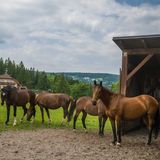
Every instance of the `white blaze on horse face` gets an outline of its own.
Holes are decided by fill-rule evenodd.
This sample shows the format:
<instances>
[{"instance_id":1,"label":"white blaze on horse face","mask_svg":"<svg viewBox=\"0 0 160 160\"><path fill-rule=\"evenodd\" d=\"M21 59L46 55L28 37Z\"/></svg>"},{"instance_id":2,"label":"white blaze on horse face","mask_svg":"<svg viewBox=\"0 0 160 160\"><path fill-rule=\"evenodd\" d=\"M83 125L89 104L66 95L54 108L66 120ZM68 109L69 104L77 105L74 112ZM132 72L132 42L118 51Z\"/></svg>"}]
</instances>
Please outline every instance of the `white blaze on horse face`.
<instances>
[{"instance_id":1,"label":"white blaze on horse face","mask_svg":"<svg viewBox=\"0 0 160 160\"><path fill-rule=\"evenodd\" d=\"M15 126L17 122L16 117L14 117L14 121L13 126Z\"/></svg>"},{"instance_id":2,"label":"white blaze on horse face","mask_svg":"<svg viewBox=\"0 0 160 160\"><path fill-rule=\"evenodd\" d=\"M93 99L93 100L97 101L100 97L100 93L101 89L99 86L95 86L93 90L93 97L92 95Z\"/></svg>"}]
</instances>

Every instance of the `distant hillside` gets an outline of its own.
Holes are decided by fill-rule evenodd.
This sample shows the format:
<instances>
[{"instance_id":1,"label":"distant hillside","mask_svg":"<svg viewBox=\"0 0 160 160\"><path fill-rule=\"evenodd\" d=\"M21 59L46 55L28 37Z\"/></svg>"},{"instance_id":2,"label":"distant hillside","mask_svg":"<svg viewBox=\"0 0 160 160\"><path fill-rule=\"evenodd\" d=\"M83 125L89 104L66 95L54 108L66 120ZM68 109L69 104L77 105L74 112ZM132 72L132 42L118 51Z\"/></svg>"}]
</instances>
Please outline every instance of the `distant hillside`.
<instances>
[{"instance_id":1,"label":"distant hillside","mask_svg":"<svg viewBox=\"0 0 160 160\"><path fill-rule=\"evenodd\" d=\"M101 81L103 81L103 83L106 87L107 86L111 87L112 83L117 82L119 79L119 75L106 73L89 73L73 72L67 72L63 73L60 74L64 74L66 76L71 77L75 80L77 80L88 83L93 83L94 80Z\"/></svg>"}]
</instances>

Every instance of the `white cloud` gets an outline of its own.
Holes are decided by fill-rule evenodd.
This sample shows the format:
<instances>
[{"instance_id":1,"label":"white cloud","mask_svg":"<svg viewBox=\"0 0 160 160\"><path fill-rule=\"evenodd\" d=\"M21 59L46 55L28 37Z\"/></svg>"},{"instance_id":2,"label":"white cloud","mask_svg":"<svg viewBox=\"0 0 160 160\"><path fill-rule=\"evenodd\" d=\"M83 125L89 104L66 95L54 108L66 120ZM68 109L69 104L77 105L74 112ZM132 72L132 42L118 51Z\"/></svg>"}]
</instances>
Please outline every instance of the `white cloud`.
<instances>
[{"instance_id":1,"label":"white cloud","mask_svg":"<svg viewBox=\"0 0 160 160\"><path fill-rule=\"evenodd\" d=\"M37 69L48 71L74 71L97 72L103 72L118 73L121 62L121 52L112 40L112 36L117 36L160 33L159 23L160 25L160 19L159 15L160 5L155 6L143 5L136 7L132 7L125 4L121 5L113 0L67 0L22 0L2 0L0 7L0 19L1 23L0 30L0 56L5 58L10 57L17 62L21 60L29 67L34 67Z\"/></svg>"}]
</instances>

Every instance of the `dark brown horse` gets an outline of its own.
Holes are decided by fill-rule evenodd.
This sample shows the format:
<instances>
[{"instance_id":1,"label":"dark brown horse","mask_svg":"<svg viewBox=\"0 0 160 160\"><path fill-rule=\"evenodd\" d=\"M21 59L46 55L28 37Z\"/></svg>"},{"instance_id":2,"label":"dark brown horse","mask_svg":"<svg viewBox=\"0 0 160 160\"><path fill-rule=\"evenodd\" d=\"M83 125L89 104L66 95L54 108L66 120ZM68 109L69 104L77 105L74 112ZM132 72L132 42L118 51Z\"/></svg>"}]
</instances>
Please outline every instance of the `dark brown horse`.
<instances>
[{"instance_id":1,"label":"dark brown horse","mask_svg":"<svg viewBox=\"0 0 160 160\"><path fill-rule=\"evenodd\" d=\"M41 111L42 119L42 123L44 123L44 110L42 109L45 109L49 120L49 124L51 122L50 117L49 109L57 109L61 107L63 108L63 113L64 113L62 122L63 124L64 118L65 120L67 116L67 121L70 122L72 116L75 108L75 104L73 98L66 94L60 93L51 93L45 92L38 94L38 96L36 98L36 104L39 105ZM35 107L31 107L28 109L27 116L27 120L30 120L33 114L33 109L35 109Z\"/></svg>"},{"instance_id":2,"label":"dark brown horse","mask_svg":"<svg viewBox=\"0 0 160 160\"><path fill-rule=\"evenodd\" d=\"M107 119L107 117L105 113L106 108L105 107L101 100L98 100L96 106L92 104L92 98L87 96L83 96L85 97L81 97L77 100L76 105L76 112L74 117L73 128L74 129L76 129L76 121L78 117L78 116L82 111L82 122L84 129L88 129L86 127L85 120L87 116L87 114L94 116L98 116L99 120L99 134L100 136L104 135L104 131L105 123ZM103 123L102 121L103 119Z\"/></svg>"},{"instance_id":3,"label":"dark brown horse","mask_svg":"<svg viewBox=\"0 0 160 160\"><path fill-rule=\"evenodd\" d=\"M23 115L20 121L22 122L25 115L26 115L27 111L26 104L29 103L30 103L30 106L34 106L35 104L35 93L29 90L25 89L18 89L15 87L9 85L3 88L2 89L1 95L2 105L4 104L4 100L6 102L7 112L7 119L5 123L7 124L5 125L7 125L9 121L10 111L10 106L13 105L14 113L13 111L14 115L14 121L13 126L15 126L17 121L16 120L16 114L17 106L22 106L22 107L24 111Z\"/></svg>"},{"instance_id":4,"label":"dark brown horse","mask_svg":"<svg viewBox=\"0 0 160 160\"><path fill-rule=\"evenodd\" d=\"M102 82L98 85L95 80L93 88L93 95L92 100L93 104L96 104L97 100L100 99L102 100L106 107L106 113L108 117L109 117L111 122L113 134L114 135L113 142L114 145L117 141L117 145L120 145L121 141L121 120L133 120L144 117L147 121L149 133L148 140L148 145L151 144L152 132L154 126L155 128L155 139L158 135L158 131L159 121L158 122L159 116L159 110L158 103L156 99L148 95L142 95L130 98L124 96L120 94L116 94L112 92L108 89L102 86ZM116 127L117 127L117 135L116 132ZM115 121L117 125L117 126L115 126ZM117 138L118 135L118 140Z\"/></svg>"}]
</instances>

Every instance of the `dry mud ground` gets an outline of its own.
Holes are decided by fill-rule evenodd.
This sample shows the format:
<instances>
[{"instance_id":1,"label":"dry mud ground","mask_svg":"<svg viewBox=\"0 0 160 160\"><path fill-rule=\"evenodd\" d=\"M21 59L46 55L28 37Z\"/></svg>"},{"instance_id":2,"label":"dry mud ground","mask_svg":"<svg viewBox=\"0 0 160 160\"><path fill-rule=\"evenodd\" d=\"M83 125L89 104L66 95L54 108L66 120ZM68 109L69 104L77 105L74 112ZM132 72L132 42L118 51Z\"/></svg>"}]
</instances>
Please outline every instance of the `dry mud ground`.
<instances>
[{"instance_id":1,"label":"dry mud ground","mask_svg":"<svg viewBox=\"0 0 160 160\"><path fill-rule=\"evenodd\" d=\"M122 137L122 146L120 147L110 145L111 139L111 133L106 133L104 137L102 138L99 137L96 132L90 131L86 133L82 130L74 132L69 129L40 129L42 130L26 131L12 131L4 132L0 134L0 160L25 160L23 159L32 160L41 160L43 159L48 160L52 159L53 160L160 160L160 136L156 141L154 140L151 146L146 146L147 137L147 133L143 131L138 131L130 133Z\"/></svg>"}]
</instances>

